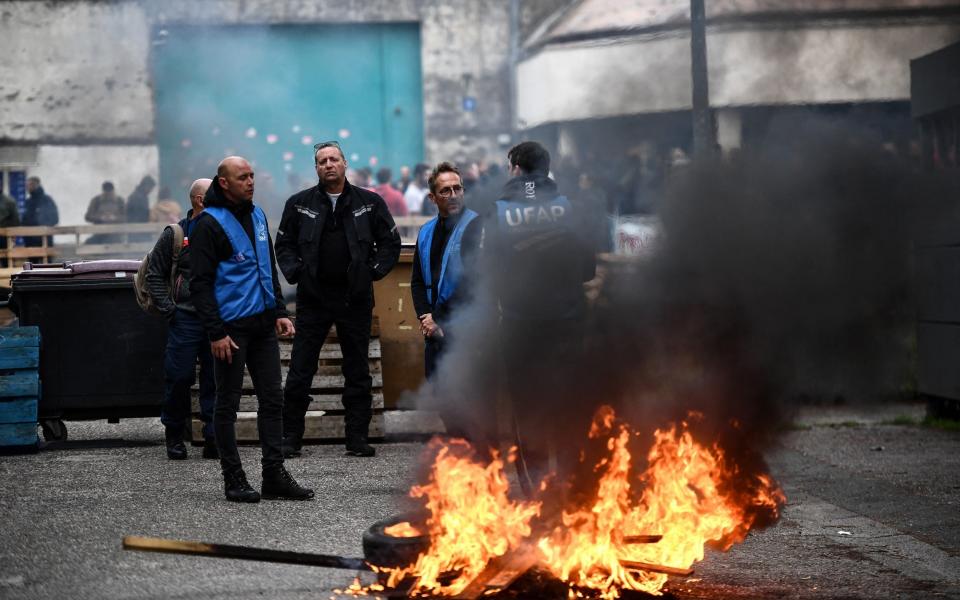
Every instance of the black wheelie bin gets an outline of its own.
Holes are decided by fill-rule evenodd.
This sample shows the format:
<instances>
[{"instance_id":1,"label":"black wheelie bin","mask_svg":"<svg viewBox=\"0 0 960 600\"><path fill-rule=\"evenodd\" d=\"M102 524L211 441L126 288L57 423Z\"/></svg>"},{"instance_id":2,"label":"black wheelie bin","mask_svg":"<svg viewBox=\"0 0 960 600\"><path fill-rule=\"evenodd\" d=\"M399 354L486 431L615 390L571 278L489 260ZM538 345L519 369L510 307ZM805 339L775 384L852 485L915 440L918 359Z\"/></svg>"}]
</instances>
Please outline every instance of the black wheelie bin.
<instances>
[{"instance_id":1,"label":"black wheelie bin","mask_svg":"<svg viewBox=\"0 0 960 600\"><path fill-rule=\"evenodd\" d=\"M114 422L122 418L159 416L163 395L163 359L166 337L165 320L145 314L134 299L133 280L140 262L129 260L100 260L26 266L23 271L13 276L10 306L19 317L20 325L39 325L41 336L39 376L41 383L38 417L46 439L64 440L67 433L63 421L105 419Z\"/></svg>"}]
</instances>

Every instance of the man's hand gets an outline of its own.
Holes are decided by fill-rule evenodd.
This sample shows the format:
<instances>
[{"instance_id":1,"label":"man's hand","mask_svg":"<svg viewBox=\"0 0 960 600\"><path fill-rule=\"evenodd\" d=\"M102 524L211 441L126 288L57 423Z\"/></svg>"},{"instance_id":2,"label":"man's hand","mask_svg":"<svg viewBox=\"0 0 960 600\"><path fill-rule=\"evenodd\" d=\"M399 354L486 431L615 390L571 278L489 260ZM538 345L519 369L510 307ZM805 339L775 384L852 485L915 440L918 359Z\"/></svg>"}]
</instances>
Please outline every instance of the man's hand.
<instances>
[{"instance_id":1,"label":"man's hand","mask_svg":"<svg viewBox=\"0 0 960 600\"><path fill-rule=\"evenodd\" d=\"M443 337L442 329L435 323L432 317L432 313L428 313L420 316L420 333L426 338L437 336L438 337Z\"/></svg>"},{"instance_id":2,"label":"man's hand","mask_svg":"<svg viewBox=\"0 0 960 600\"><path fill-rule=\"evenodd\" d=\"M276 320L275 326L278 337L292 337L295 333L295 328L292 322L289 318L283 317Z\"/></svg>"},{"instance_id":3,"label":"man's hand","mask_svg":"<svg viewBox=\"0 0 960 600\"><path fill-rule=\"evenodd\" d=\"M226 360L226 362L231 363L234 350L238 350L239 348L228 335L228 336L216 341L211 342L211 350L215 358L219 360Z\"/></svg>"}]
</instances>

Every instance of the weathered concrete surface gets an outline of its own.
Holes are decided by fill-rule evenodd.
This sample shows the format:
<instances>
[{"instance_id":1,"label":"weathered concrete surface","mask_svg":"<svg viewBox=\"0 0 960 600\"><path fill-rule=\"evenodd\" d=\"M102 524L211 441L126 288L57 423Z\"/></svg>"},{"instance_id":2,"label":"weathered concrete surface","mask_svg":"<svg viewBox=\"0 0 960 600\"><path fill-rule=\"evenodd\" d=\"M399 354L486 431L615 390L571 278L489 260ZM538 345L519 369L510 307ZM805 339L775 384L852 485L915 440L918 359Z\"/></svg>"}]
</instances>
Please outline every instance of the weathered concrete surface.
<instances>
[{"instance_id":1,"label":"weathered concrete surface","mask_svg":"<svg viewBox=\"0 0 960 600\"><path fill-rule=\"evenodd\" d=\"M69 423L71 442L34 456L0 457L0 537L0 598L168 598L172 597L289 598L326 598L351 581L352 573L325 569L128 552L119 549L122 535L137 534L233 543L293 550L360 555L360 534L372 521L399 510L423 444L382 444L375 460L342 458L340 446L310 446L304 458L288 463L294 475L317 488L317 501L302 503L266 502L251 506L236 506L221 499L217 463L198 459L194 448L188 462L166 461L160 441L162 429L152 420L130 420L114 426L103 423ZM772 528L755 533L727 554L710 552L691 580L673 580L670 590L678 598L960 598L959 433L892 424L901 415L919 418L923 407L908 405L866 409L809 409L802 414L798 430L788 432L769 454L771 466L790 498L782 520ZM243 448L242 456L253 484L259 484L256 448Z\"/></svg>"},{"instance_id":2,"label":"weathered concrete surface","mask_svg":"<svg viewBox=\"0 0 960 600\"><path fill-rule=\"evenodd\" d=\"M158 31L166 27L186 24L216 26L255 25L416 22L420 24L426 160L430 162L493 155L499 150L498 135L510 132L509 65L510 37L509 2L490 0L451 2L444 0L332 0L321 2L258 0L170 0L165 2L74 0L63 2L8 1L0 6L0 53L7 58L0 76L0 139L28 143L77 144L85 141L136 144L154 142L154 95L149 53ZM532 0L521 15L521 28L527 31L566 0ZM462 100L466 94L478 98L476 111L463 111Z\"/></svg>"}]
</instances>

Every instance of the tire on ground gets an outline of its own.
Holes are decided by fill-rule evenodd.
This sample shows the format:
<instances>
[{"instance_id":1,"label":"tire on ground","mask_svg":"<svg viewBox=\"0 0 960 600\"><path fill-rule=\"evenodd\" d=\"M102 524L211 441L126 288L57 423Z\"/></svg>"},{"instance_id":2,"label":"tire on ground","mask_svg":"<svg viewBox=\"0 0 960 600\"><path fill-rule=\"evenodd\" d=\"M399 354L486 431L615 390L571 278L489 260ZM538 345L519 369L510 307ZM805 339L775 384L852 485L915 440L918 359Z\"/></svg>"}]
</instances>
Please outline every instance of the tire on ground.
<instances>
[{"instance_id":1,"label":"tire on ground","mask_svg":"<svg viewBox=\"0 0 960 600\"><path fill-rule=\"evenodd\" d=\"M402 522L408 522L422 529L426 519L426 513L419 512L402 513L375 523L363 534L362 541L364 556L368 563L380 567L389 567L396 568L413 564L421 553L429 548L429 535L423 535L412 537L396 537L385 534L385 529Z\"/></svg>"}]
</instances>

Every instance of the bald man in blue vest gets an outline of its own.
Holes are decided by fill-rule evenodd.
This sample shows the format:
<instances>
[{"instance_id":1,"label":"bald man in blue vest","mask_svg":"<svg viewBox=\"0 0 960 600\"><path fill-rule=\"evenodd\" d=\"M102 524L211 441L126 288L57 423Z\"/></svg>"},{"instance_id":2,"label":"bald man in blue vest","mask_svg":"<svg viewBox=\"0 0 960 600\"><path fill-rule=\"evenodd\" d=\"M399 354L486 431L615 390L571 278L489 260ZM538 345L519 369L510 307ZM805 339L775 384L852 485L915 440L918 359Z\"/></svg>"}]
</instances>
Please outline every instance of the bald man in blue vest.
<instances>
[{"instance_id":1,"label":"bald man in blue vest","mask_svg":"<svg viewBox=\"0 0 960 600\"><path fill-rule=\"evenodd\" d=\"M243 384L245 366L249 371L258 396L258 431L262 449L262 496L266 499L308 500L314 497L313 490L301 487L285 469L281 446L283 401L278 335L293 336L294 327L286 312L279 284L273 249L264 211L253 203L254 173L248 161L234 155L223 160L204 198L205 211L198 217L190 238L192 263L191 297L207 333L215 361L216 396L213 425L224 481L224 490L227 500L238 502L259 502L261 495L247 482L237 447L235 425Z\"/></svg>"}]
</instances>

